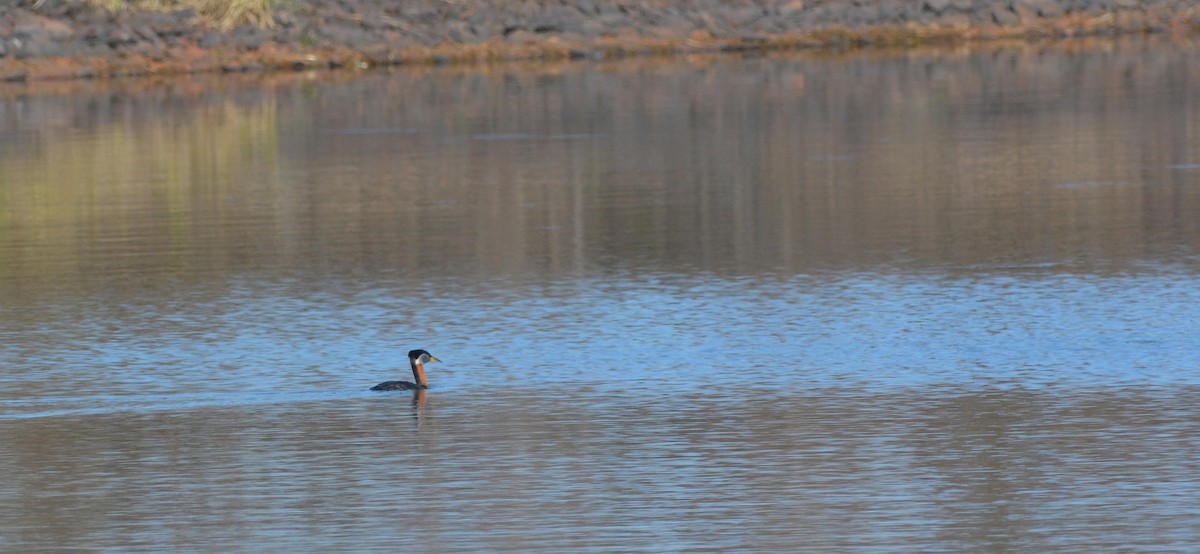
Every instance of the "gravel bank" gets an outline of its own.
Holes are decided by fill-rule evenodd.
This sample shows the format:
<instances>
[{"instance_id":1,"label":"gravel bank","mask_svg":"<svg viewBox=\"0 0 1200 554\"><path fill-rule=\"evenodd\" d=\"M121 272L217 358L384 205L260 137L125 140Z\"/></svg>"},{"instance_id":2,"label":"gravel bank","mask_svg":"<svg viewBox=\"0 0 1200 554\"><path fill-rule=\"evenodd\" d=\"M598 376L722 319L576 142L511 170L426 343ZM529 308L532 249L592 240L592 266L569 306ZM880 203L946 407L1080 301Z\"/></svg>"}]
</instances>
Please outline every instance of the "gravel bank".
<instances>
[{"instance_id":1,"label":"gravel bank","mask_svg":"<svg viewBox=\"0 0 1200 554\"><path fill-rule=\"evenodd\" d=\"M1139 33L1195 34L1200 28L1200 5L1191 0L835 0L299 0L278 9L273 28L243 26L225 32L199 25L192 12L101 11L77 0L20 0L0 6L0 80L87 78L212 71L233 72L413 63L479 62L524 59L599 58L637 55L761 49L903 46L936 42Z\"/></svg>"}]
</instances>

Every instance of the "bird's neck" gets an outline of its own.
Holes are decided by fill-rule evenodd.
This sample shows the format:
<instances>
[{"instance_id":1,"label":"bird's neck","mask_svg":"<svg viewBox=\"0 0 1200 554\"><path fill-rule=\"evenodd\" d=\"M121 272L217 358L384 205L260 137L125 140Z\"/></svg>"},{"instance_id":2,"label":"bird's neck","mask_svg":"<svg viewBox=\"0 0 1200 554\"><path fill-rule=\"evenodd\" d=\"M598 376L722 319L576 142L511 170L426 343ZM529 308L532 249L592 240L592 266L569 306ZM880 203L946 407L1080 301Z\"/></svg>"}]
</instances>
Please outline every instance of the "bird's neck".
<instances>
[{"instance_id":1,"label":"bird's neck","mask_svg":"<svg viewBox=\"0 0 1200 554\"><path fill-rule=\"evenodd\" d=\"M410 362L416 384L422 388L428 388L428 384L426 380L424 371L423 364L415 360L411 360Z\"/></svg>"}]
</instances>

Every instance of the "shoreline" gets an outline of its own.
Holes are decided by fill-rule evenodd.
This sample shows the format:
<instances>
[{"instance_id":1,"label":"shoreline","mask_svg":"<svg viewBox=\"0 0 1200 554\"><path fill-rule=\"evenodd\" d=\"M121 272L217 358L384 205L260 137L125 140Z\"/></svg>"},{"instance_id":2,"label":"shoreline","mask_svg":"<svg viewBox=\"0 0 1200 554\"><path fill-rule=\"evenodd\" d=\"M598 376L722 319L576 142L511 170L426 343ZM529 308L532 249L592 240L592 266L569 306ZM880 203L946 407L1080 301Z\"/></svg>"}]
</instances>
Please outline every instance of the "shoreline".
<instances>
[{"instance_id":1,"label":"shoreline","mask_svg":"<svg viewBox=\"0 0 1200 554\"><path fill-rule=\"evenodd\" d=\"M834 51L1124 35L1170 35L1187 39L1200 34L1200 6L1181 0L1012 0L992 3L967 0L883 1L860 7L849 0L808 1L781 0L717 2L568 0L564 3L541 0L503 1L417 0L398 6L379 0L311 0L275 10L273 27L238 26L225 32L199 23L189 9L172 12L98 10L76 0L21 1L12 7L0 7L0 81L95 79L219 72L259 72L408 65L483 64L499 62L589 60L727 52Z\"/></svg>"}]
</instances>

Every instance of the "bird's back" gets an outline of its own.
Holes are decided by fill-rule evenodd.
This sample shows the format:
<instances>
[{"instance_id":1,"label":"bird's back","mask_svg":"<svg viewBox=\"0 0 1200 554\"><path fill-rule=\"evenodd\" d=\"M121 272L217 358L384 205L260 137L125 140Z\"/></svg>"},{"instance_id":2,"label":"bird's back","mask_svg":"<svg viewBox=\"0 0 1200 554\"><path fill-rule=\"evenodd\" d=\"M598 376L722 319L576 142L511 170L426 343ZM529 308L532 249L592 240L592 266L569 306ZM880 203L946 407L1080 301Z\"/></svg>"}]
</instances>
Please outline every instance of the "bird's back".
<instances>
[{"instance_id":1,"label":"bird's back","mask_svg":"<svg viewBox=\"0 0 1200 554\"><path fill-rule=\"evenodd\" d=\"M418 390L420 387L413 383L405 381L387 381L370 388L370 390L375 391L412 390Z\"/></svg>"}]
</instances>

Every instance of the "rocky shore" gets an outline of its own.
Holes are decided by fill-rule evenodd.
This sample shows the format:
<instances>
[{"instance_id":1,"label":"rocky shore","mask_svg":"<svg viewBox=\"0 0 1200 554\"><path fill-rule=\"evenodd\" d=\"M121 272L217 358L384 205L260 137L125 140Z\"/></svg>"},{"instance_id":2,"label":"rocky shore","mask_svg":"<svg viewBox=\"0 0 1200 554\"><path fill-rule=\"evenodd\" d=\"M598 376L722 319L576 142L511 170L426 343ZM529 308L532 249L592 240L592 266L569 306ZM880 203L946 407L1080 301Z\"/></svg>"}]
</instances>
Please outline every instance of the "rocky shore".
<instances>
[{"instance_id":1,"label":"rocky shore","mask_svg":"<svg viewBox=\"0 0 1200 554\"><path fill-rule=\"evenodd\" d=\"M1136 33L1172 33L1187 37L1200 31L1200 5L1192 0L775 0L301 0L280 4L270 28L246 25L223 31L202 24L192 11L104 11L80 0L20 0L0 5L0 80L91 78L213 71L237 72L416 63L454 63L528 59L605 58L636 55L767 49L840 49L996 39L1083 36Z\"/></svg>"}]
</instances>

